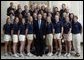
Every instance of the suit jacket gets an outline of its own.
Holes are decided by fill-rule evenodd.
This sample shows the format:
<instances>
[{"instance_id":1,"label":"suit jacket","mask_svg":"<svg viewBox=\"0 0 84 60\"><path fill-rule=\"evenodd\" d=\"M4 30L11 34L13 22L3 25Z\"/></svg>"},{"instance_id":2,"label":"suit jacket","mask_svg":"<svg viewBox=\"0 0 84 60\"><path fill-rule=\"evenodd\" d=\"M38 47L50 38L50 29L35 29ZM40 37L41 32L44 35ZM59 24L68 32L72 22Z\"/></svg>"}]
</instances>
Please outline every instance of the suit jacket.
<instances>
[{"instance_id":1,"label":"suit jacket","mask_svg":"<svg viewBox=\"0 0 84 60\"><path fill-rule=\"evenodd\" d=\"M43 36L44 35L45 35L46 30L46 26L44 21L41 20L41 25L39 30L38 19L34 24L34 34L36 34L36 37L39 38L39 37L42 38Z\"/></svg>"}]
</instances>

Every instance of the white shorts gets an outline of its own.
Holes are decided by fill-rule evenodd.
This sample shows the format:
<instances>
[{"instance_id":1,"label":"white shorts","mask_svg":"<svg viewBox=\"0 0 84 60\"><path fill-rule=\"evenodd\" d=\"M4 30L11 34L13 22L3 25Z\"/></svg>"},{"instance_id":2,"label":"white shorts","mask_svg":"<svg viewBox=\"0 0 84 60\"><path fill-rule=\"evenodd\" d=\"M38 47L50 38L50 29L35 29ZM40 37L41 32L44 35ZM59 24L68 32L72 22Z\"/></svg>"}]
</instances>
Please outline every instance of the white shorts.
<instances>
[{"instance_id":1,"label":"white shorts","mask_svg":"<svg viewBox=\"0 0 84 60\"><path fill-rule=\"evenodd\" d=\"M27 37L28 40L33 40L33 34L28 34Z\"/></svg>"},{"instance_id":2,"label":"white shorts","mask_svg":"<svg viewBox=\"0 0 84 60\"><path fill-rule=\"evenodd\" d=\"M72 41L72 33L68 34L63 34L64 38L64 40Z\"/></svg>"},{"instance_id":3,"label":"white shorts","mask_svg":"<svg viewBox=\"0 0 84 60\"><path fill-rule=\"evenodd\" d=\"M61 39L61 34L59 33L55 34L54 35L54 39Z\"/></svg>"},{"instance_id":4,"label":"white shorts","mask_svg":"<svg viewBox=\"0 0 84 60\"><path fill-rule=\"evenodd\" d=\"M5 34L4 37L4 41L13 41L11 39L11 35Z\"/></svg>"},{"instance_id":5,"label":"white shorts","mask_svg":"<svg viewBox=\"0 0 84 60\"><path fill-rule=\"evenodd\" d=\"M18 35L13 35L13 42L17 43L18 41Z\"/></svg>"},{"instance_id":6,"label":"white shorts","mask_svg":"<svg viewBox=\"0 0 84 60\"><path fill-rule=\"evenodd\" d=\"M19 35L19 41L25 41L25 35Z\"/></svg>"},{"instance_id":7,"label":"white shorts","mask_svg":"<svg viewBox=\"0 0 84 60\"><path fill-rule=\"evenodd\" d=\"M51 45L52 47L53 39L53 34L47 34L46 37L46 43L47 45Z\"/></svg>"}]
</instances>

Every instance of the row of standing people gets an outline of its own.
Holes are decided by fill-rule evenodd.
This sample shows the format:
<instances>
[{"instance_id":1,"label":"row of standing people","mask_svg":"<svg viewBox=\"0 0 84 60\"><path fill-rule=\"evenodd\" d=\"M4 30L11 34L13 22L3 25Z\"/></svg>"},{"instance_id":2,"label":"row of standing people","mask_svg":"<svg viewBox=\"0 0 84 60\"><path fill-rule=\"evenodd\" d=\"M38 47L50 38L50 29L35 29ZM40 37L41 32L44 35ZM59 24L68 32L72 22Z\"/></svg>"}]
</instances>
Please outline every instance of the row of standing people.
<instances>
[{"instance_id":1,"label":"row of standing people","mask_svg":"<svg viewBox=\"0 0 84 60\"><path fill-rule=\"evenodd\" d=\"M16 50L18 39L19 36L19 41L21 41L20 44L20 55L24 55L22 53L23 50L24 52L25 38L26 37L28 41L27 48L27 55L33 55L30 52L30 50L31 44L34 38L36 38L34 44L35 42L36 54L37 56L40 55L42 56L44 51L45 45L46 44L48 46L49 50L48 56L52 56L53 55L52 50L53 52L53 48L52 43L54 38L56 50L56 54L60 56L61 54L62 49L61 38L64 37L66 50L65 57L66 55L68 56L70 55L71 47L71 40L73 40L74 49L76 50L76 55L79 56L80 50L80 43L78 39L80 39L80 34L82 29L81 24L76 20L79 18L72 13L69 13L68 9L66 9L66 5L64 4L63 3L62 8L59 13L57 6L56 8L55 6L53 13L51 12L43 6L42 7L41 9L37 8L38 9L34 9L33 5L29 11L27 5L24 6L25 11L24 9L23 12L19 3L18 8L17 10L16 10L12 8L13 3L10 3L10 7L7 10L7 14L9 17L8 19L7 17L7 22L4 26L3 31L4 29L4 40L6 41L5 46L5 52L7 52L7 46L8 42L6 42L10 40L11 36L12 36L13 42L13 50L14 56L17 56L16 52L17 48ZM12 19L12 24L10 24L11 17L12 18L14 17L16 18ZM46 41L44 41L44 38L46 38ZM77 42L77 46L76 44Z\"/></svg>"}]
</instances>

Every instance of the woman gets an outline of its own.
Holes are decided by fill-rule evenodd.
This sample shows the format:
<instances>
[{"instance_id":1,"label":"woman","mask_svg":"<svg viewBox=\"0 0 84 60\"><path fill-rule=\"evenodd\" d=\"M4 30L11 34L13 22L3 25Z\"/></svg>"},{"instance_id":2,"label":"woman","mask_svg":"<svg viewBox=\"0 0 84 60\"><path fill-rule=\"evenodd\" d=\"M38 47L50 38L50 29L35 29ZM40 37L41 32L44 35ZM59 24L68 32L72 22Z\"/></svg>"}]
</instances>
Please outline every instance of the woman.
<instances>
[{"instance_id":1,"label":"woman","mask_svg":"<svg viewBox=\"0 0 84 60\"><path fill-rule=\"evenodd\" d=\"M72 41L71 37L72 39L71 34L71 24L69 20L69 18L70 17L66 16L65 21L63 28L64 29L63 32L65 42L65 46L66 54L65 52L64 56L68 56L69 57L70 56L71 48L71 39Z\"/></svg>"},{"instance_id":2,"label":"woman","mask_svg":"<svg viewBox=\"0 0 84 60\"><path fill-rule=\"evenodd\" d=\"M69 19L71 23L72 24L73 24L74 18L74 14L72 13L69 14ZM74 51L73 43L73 39L71 42L72 47L71 45L71 50ZM72 32L71 30L71 34L72 36Z\"/></svg>"},{"instance_id":3,"label":"woman","mask_svg":"<svg viewBox=\"0 0 84 60\"><path fill-rule=\"evenodd\" d=\"M48 47L49 51L50 52L46 55L51 56L53 55L52 51L53 53L53 43L52 45L53 41L53 26L51 22L51 17L49 15L47 18L46 31L46 43Z\"/></svg>"},{"instance_id":4,"label":"woman","mask_svg":"<svg viewBox=\"0 0 84 60\"><path fill-rule=\"evenodd\" d=\"M26 27L25 20L26 19L22 18L22 21L20 25L19 26L19 35L20 47L20 56L23 56L24 49L25 39L25 35Z\"/></svg>"},{"instance_id":5,"label":"woman","mask_svg":"<svg viewBox=\"0 0 84 60\"><path fill-rule=\"evenodd\" d=\"M54 29L54 38L56 49L57 53L56 51L56 55L60 56L61 54L62 47L61 40L63 32L63 27L62 23L59 19L59 17L60 16L56 15L55 16Z\"/></svg>"},{"instance_id":6,"label":"woman","mask_svg":"<svg viewBox=\"0 0 84 60\"><path fill-rule=\"evenodd\" d=\"M32 56L32 52L31 54L30 50L33 39L33 20L32 16L30 16L26 27L26 34L28 43L27 46L27 54L28 56Z\"/></svg>"},{"instance_id":7,"label":"woman","mask_svg":"<svg viewBox=\"0 0 84 60\"><path fill-rule=\"evenodd\" d=\"M5 41L5 56L7 56L8 55L8 52L7 49L8 49L9 41L11 41L11 28L13 27L11 25L10 17L8 16L6 20L6 24L4 24L4 26L3 25L4 41ZM12 48L10 47L10 48ZM10 50L11 50L11 49Z\"/></svg>"},{"instance_id":8,"label":"woman","mask_svg":"<svg viewBox=\"0 0 84 60\"><path fill-rule=\"evenodd\" d=\"M18 17L15 17L14 22L12 26L11 32L12 30L11 34L12 32L13 44L13 51L14 57L19 57L17 54L17 48L18 38L19 32L18 34L19 27L19 23L18 25L19 19Z\"/></svg>"}]
</instances>

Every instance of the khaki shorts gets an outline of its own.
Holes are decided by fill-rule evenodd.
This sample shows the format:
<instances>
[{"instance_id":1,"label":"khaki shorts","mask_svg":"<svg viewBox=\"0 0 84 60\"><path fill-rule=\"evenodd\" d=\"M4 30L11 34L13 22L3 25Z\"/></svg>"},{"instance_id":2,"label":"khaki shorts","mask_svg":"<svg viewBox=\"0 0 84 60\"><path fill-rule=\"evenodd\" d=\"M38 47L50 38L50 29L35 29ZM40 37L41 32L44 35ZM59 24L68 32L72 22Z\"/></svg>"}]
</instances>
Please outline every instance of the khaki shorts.
<instances>
[{"instance_id":1,"label":"khaki shorts","mask_svg":"<svg viewBox=\"0 0 84 60\"><path fill-rule=\"evenodd\" d=\"M25 35L19 35L19 41L25 41Z\"/></svg>"},{"instance_id":2,"label":"khaki shorts","mask_svg":"<svg viewBox=\"0 0 84 60\"><path fill-rule=\"evenodd\" d=\"M53 34L47 34L46 37L46 43L47 45L51 45L52 47L53 39Z\"/></svg>"},{"instance_id":3,"label":"khaki shorts","mask_svg":"<svg viewBox=\"0 0 84 60\"><path fill-rule=\"evenodd\" d=\"M61 39L61 34L59 33L55 34L54 35L54 39Z\"/></svg>"},{"instance_id":4,"label":"khaki shorts","mask_svg":"<svg viewBox=\"0 0 84 60\"><path fill-rule=\"evenodd\" d=\"M28 34L27 37L28 40L33 40L33 34Z\"/></svg>"},{"instance_id":5,"label":"khaki shorts","mask_svg":"<svg viewBox=\"0 0 84 60\"><path fill-rule=\"evenodd\" d=\"M17 43L18 41L18 35L13 35L13 42Z\"/></svg>"},{"instance_id":6,"label":"khaki shorts","mask_svg":"<svg viewBox=\"0 0 84 60\"><path fill-rule=\"evenodd\" d=\"M72 41L72 33L68 34L63 34L64 38L64 40Z\"/></svg>"}]
</instances>

